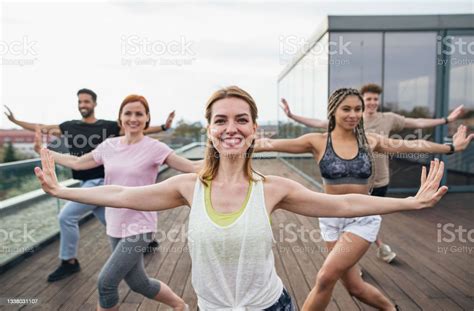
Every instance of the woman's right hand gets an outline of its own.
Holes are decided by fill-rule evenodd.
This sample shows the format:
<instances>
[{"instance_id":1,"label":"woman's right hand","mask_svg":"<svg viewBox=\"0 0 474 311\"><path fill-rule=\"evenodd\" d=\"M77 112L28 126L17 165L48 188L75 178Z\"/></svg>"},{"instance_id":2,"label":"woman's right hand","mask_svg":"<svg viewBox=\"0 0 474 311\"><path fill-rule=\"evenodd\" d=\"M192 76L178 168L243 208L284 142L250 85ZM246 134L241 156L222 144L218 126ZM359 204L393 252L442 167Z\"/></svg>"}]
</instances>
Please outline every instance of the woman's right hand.
<instances>
[{"instance_id":1,"label":"woman's right hand","mask_svg":"<svg viewBox=\"0 0 474 311\"><path fill-rule=\"evenodd\" d=\"M45 192L54 196L57 196L62 187L59 183L55 171L55 162L48 149L42 148L40 152L42 169L36 166L34 170L35 174L39 180L42 188Z\"/></svg>"}]
</instances>

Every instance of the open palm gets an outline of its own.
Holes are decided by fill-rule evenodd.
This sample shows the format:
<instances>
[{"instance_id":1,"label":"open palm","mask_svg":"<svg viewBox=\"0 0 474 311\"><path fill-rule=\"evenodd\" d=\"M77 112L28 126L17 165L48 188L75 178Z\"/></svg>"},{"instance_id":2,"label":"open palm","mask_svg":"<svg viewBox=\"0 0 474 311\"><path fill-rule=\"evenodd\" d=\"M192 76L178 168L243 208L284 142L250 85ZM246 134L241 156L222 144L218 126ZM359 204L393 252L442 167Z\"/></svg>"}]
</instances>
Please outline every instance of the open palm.
<instances>
[{"instance_id":1,"label":"open palm","mask_svg":"<svg viewBox=\"0 0 474 311\"><path fill-rule=\"evenodd\" d=\"M474 134L467 135L467 127L464 125L460 125L457 130L455 134L453 136L453 144L455 148L455 151L462 151L466 149L469 145L471 140L474 138Z\"/></svg>"},{"instance_id":2,"label":"open palm","mask_svg":"<svg viewBox=\"0 0 474 311\"><path fill-rule=\"evenodd\" d=\"M12 122L16 120L12 112L9 108L8 106L4 105L4 106L7 111L8 112L4 112L4 113L11 122L12 120Z\"/></svg>"},{"instance_id":3,"label":"open palm","mask_svg":"<svg viewBox=\"0 0 474 311\"><path fill-rule=\"evenodd\" d=\"M428 176L426 173L426 168L424 165L422 169L421 179L421 183L420 188L415 197L421 204L421 208L433 207L447 192L448 188L445 186L439 187L442 178L444 173L444 163L439 161L438 159L433 160L435 161L431 161Z\"/></svg>"},{"instance_id":4,"label":"open palm","mask_svg":"<svg viewBox=\"0 0 474 311\"><path fill-rule=\"evenodd\" d=\"M175 115L175 111L172 111L168 116L166 120L165 126L167 130L168 129L171 128L173 120L174 120Z\"/></svg>"},{"instance_id":5,"label":"open palm","mask_svg":"<svg viewBox=\"0 0 474 311\"><path fill-rule=\"evenodd\" d=\"M291 117L291 111L287 102L285 98L283 98L281 99L281 103L280 105L283 110L288 117Z\"/></svg>"},{"instance_id":6,"label":"open palm","mask_svg":"<svg viewBox=\"0 0 474 311\"><path fill-rule=\"evenodd\" d=\"M465 113L464 105L460 105L451 112L448 117L447 116L449 122L452 122L463 116Z\"/></svg>"},{"instance_id":7,"label":"open palm","mask_svg":"<svg viewBox=\"0 0 474 311\"><path fill-rule=\"evenodd\" d=\"M41 161L42 169L38 167L35 167L35 173L40 182L42 188L45 192L50 194L55 195L60 188L57 177L55 171L55 163L53 158L47 149L43 148L40 152L41 156Z\"/></svg>"}]
</instances>

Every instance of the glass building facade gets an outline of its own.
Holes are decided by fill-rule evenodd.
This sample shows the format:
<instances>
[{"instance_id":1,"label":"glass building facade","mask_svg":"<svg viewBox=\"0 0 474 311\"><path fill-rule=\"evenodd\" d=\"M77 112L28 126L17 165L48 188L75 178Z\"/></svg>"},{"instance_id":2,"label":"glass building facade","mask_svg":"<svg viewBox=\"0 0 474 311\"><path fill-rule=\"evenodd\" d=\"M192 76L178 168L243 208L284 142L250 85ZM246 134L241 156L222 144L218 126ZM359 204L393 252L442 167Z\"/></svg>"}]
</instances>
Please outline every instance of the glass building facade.
<instances>
[{"instance_id":1,"label":"glass building facade","mask_svg":"<svg viewBox=\"0 0 474 311\"><path fill-rule=\"evenodd\" d=\"M383 87L379 110L383 112L391 111L410 118L438 118L446 116L459 105L463 105L467 112L461 120L434 128L419 130L406 129L392 134L406 138L422 138L441 143L449 142L460 123L467 125L470 131L474 130L474 15L428 15L424 16L329 16L317 30L312 38L287 66L280 75L278 81L278 96L287 99L294 114L326 120L328 96L335 90L342 87L360 88L364 84L375 83ZM474 191L474 145L464 152L447 156L438 154L446 163L445 181L453 191ZM419 186L420 163L429 163L433 155L399 155L390 160L392 191L410 191ZM280 110L279 115L279 137L297 137L307 132L324 131L305 127L290 120ZM309 154L307 158L292 158L290 162L318 181L319 175L316 164Z\"/></svg>"}]
</instances>

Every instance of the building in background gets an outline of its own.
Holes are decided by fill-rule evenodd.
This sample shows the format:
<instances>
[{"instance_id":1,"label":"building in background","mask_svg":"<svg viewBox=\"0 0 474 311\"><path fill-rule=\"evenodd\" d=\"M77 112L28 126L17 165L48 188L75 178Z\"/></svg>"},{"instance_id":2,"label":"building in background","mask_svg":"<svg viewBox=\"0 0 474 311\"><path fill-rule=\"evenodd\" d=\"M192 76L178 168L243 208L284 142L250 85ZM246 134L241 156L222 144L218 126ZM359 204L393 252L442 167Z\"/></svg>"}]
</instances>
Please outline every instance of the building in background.
<instances>
[{"instance_id":1,"label":"building in background","mask_svg":"<svg viewBox=\"0 0 474 311\"><path fill-rule=\"evenodd\" d=\"M0 130L0 146L6 147L6 146L10 141L16 152L19 152L21 156L28 157L38 157L34 149L34 143L35 133L30 131L24 130Z\"/></svg>"},{"instance_id":2,"label":"building in background","mask_svg":"<svg viewBox=\"0 0 474 311\"><path fill-rule=\"evenodd\" d=\"M468 111L461 122L474 129L474 14L461 15L383 16L328 16L308 41L294 54L295 39L290 37L282 38L280 45L281 59L292 59L278 77L278 97L286 98L295 114L322 119L326 117L328 96L331 92L341 87L359 88L366 83L375 83L383 86L380 111L391 111L410 117L442 117L462 103ZM446 181L451 190L474 191L474 147L472 143L467 152L442 157L447 164ZM391 187L406 191L418 186L419 163L427 163L432 156L396 156L391 162ZM404 138L409 134L441 143L446 142L455 131L460 121L449 125L421 131L404 130L401 134ZM289 137L313 130L300 127L289 121L283 113L279 110L279 135Z\"/></svg>"}]
</instances>

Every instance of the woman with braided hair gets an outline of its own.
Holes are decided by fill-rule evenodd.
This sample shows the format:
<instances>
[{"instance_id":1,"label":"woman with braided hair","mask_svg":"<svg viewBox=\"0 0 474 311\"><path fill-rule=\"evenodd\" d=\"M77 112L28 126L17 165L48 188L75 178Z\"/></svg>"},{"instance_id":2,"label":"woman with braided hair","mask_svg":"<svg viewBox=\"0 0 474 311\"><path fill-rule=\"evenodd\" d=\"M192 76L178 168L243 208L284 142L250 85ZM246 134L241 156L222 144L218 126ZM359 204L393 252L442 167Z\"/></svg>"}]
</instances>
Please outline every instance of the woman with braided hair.
<instances>
[{"instance_id":1,"label":"woman with braided hair","mask_svg":"<svg viewBox=\"0 0 474 311\"><path fill-rule=\"evenodd\" d=\"M329 194L347 194L352 193L367 194L371 191L374 166L373 151L384 153L424 152L429 153L448 153L465 150L474 134L466 136L466 127L461 125L454 136L452 145L443 145L421 140L393 140L374 133L365 133L363 121L364 101L357 89L343 88L337 90L330 96L328 106L328 133L309 133L295 139L261 139L257 141L256 152L269 151L278 151L292 153L303 153L312 152L319 165L324 184L324 191ZM376 288L363 280L356 265L377 237L381 220L379 215L350 218L319 218L322 237L330 251L316 278L316 283L306 300L302 310L324 310L329 303L335 283L341 279L348 292L363 302L381 310L394 310L395 306Z\"/></svg>"}]
</instances>

